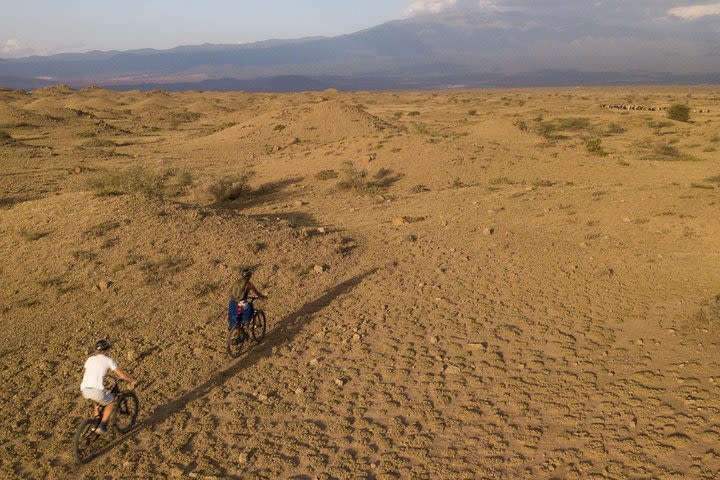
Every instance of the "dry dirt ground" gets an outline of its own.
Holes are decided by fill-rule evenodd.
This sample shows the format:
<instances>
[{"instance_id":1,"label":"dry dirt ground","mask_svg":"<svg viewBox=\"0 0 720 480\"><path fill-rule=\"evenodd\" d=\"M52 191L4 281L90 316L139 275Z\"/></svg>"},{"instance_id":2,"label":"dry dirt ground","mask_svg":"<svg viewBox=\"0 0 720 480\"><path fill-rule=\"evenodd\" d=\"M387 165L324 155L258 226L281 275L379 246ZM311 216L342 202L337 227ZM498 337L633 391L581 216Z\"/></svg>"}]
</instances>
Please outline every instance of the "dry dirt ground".
<instances>
[{"instance_id":1,"label":"dry dirt ground","mask_svg":"<svg viewBox=\"0 0 720 480\"><path fill-rule=\"evenodd\" d=\"M362 93L314 92L291 94L124 92L57 87L30 92L0 91L0 473L3 478L209 478L656 479L718 478L720 468L720 86ZM70 443L77 423L91 411L78 391L88 347L105 335L116 342L113 352L121 367L141 380L139 428L124 437L112 436L101 456L83 467L75 464ZM225 352L227 293L241 266L254 266L270 323L267 338L234 361ZM603 109L600 105L616 103L663 107L682 102L695 110L689 122L670 121L665 111Z\"/></svg>"}]
</instances>

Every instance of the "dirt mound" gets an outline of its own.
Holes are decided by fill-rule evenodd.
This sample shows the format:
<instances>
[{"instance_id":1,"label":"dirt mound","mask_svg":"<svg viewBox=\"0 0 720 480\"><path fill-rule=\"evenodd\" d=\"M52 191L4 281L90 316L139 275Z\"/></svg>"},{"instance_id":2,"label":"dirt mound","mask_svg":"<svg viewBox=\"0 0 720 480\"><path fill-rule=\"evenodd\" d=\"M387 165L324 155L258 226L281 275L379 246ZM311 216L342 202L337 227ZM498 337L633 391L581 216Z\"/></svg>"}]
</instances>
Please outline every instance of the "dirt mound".
<instances>
[{"instance_id":1,"label":"dirt mound","mask_svg":"<svg viewBox=\"0 0 720 480\"><path fill-rule=\"evenodd\" d=\"M33 95L43 96L48 95L52 96L59 95L66 95L71 94L77 92L73 88L63 84L53 86L43 87L33 90Z\"/></svg>"}]
</instances>

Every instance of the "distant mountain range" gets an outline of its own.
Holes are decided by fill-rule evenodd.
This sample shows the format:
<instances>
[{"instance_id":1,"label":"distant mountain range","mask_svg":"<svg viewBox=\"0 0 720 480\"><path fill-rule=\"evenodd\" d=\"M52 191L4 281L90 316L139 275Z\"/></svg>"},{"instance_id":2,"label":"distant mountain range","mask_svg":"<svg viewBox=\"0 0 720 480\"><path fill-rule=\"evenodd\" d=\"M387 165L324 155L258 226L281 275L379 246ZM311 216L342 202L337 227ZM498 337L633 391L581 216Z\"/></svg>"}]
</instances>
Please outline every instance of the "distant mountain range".
<instances>
[{"instance_id":1,"label":"distant mountain range","mask_svg":"<svg viewBox=\"0 0 720 480\"><path fill-rule=\"evenodd\" d=\"M499 11L449 12L389 22L360 32L330 38L316 37L293 40L275 40L239 45L215 45L183 46L168 50L100 51L0 60L0 85L26 89L61 83L76 86L96 85L119 89L150 88L212 90L291 91L326 89L393 89L495 86L520 86L645 83L720 83L720 51L717 30L670 19L639 23L606 18L596 19L592 13L557 16L541 12Z\"/></svg>"}]
</instances>

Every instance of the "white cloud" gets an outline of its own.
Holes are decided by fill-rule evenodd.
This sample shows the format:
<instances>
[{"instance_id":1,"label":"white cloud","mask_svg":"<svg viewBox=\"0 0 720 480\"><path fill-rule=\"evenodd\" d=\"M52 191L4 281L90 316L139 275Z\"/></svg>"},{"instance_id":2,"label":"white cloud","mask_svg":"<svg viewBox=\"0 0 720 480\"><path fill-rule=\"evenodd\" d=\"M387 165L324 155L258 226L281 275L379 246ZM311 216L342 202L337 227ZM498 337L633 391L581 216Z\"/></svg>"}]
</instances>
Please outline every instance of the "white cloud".
<instances>
[{"instance_id":1,"label":"white cloud","mask_svg":"<svg viewBox=\"0 0 720 480\"><path fill-rule=\"evenodd\" d=\"M684 7L676 7L669 10L668 13L673 16L679 17L688 20L695 20L707 16L716 15L720 15L720 3L716 3L712 4L695 5Z\"/></svg>"},{"instance_id":2,"label":"white cloud","mask_svg":"<svg viewBox=\"0 0 720 480\"><path fill-rule=\"evenodd\" d=\"M413 0L406 10L406 15L410 17L412 16L437 13L450 10L468 10L472 9L494 7L496 2L492 0Z\"/></svg>"},{"instance_id":3,"label":"white cloud","mask_svg":"<svg viewBox=\"0 0 720 480\"><path fill-rule=\"evenodd\" d=\"M0 54L7 55L12 55L24 49L23 48L19 40L14 38L10 38L4 42L4 43L0 48Z\"/></svg>"}]
</instances>

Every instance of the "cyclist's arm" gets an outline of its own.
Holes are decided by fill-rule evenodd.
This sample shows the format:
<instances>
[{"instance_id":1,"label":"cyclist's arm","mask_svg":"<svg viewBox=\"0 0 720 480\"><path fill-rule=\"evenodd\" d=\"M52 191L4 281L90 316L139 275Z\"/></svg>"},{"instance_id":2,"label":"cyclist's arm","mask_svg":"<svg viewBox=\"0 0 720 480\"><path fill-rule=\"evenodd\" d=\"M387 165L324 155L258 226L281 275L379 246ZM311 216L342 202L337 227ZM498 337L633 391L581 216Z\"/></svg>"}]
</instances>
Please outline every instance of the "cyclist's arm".
<instances>
[{"instance_id":1,"label":"cyclist's arm","mask_svg":"<svg viewBox=\"0 0 720 480\"><path fill-rule=\"evenodd\" d=\"M261 293L252 283L248 283L248 287L249 292L253 292L256 295L261 298L267 298L267 296Z\"/></svg>"},{"instance_id":2,"label":"cyclist's arm","mask_svg":"<svg viewBox=\"0 0 720 480\"><path fill-rule=\"evenodd\" d=\"M131 376L125 373L117 367L113 372L117 377L121 379L129 382L133 384L137 384L138 382Z\"/></svg>"}]
</instances>

